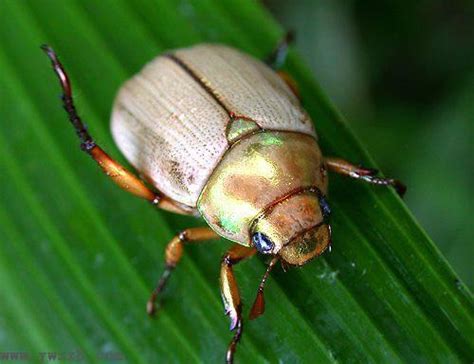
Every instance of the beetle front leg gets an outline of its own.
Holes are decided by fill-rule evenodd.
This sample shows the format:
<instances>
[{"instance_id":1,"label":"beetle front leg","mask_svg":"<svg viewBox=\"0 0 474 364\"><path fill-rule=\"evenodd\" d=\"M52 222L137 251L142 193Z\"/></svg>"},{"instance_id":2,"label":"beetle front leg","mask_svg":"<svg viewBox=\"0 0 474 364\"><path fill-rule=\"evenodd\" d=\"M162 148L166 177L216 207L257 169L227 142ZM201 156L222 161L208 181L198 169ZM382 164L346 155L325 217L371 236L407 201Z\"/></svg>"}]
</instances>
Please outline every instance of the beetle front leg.
<instances>
[{"instance_id":1,"label":"beetle front leg","mask_svg":"<svg viewBox=\"0 0 474 364\"><path fill-rule=\"evenodd\" d=\"M81 142L80 146L82 150L90 155L97 163L108 177L112 179L116 184L124 190L134 195L147 200L159 207L169 211L184 214L189 214L190 212L177 204L172 200L158 192L154 192L143 183L139 178L113 159L100 147L95 142L77 112L73 101L71 84L68 76L65 70L53 49L47 45L43 45L42 48L50 59L54 70L59 80L63 92L62 99L64 108Z\"/></svg>"},{"instance_id":2,"label":"beetle front leg","mask_svg":"<svg viewBox=\"0 0 474 364\"><path fill-rule=\"evenodd\" d=\"M375 176L379 172L374 169L365 168L358 166L356 166L345 160L338 158L330 157L325 158L325 162L329 170L337 173L351 177L351 178L360 179L372 184L381 185L388 185L393 186L399 195L402 196L406 193L406 187L403 183L398 180L390 178L383 178Z\"/></svg>"},{"instance_id":3,"label":"beetle front leg","mask_svg":"<svg viewBox=\"0 0 474 364\"><path fill-rule=\"evenodd\" d=\"M220 238L213 230L208 227L199 227L197 228L190 228L183 231L172 239L168 244L165 251L165 269L158 282L156 287L153 291L147 303L147 312L150 316L154 315L156 308L156 301L166 284L172 272L179 262L183 254L184 247L183 245L187 243L196 243L208 240Z\"/></svg>"},{"instance_id":4,"label":"beetle front leg","mask_svg":"<svg viewBox=\"0 0 474 364\"><path fill-rule=\"evenodd\" d=\"M226 363L233 363L233 357L237 344L241 338L243 327L241 312L242 305L239 291L233 270L233 266L243 260L252 256L256 253L256 249L236 244L230 248L223 257L221 263L220 283L221 287L221 294L225 309L225 314L231 319L230 329L231 331L236 330L233 338L229 345L226 356Z\"/></svg>"}]
</instances>

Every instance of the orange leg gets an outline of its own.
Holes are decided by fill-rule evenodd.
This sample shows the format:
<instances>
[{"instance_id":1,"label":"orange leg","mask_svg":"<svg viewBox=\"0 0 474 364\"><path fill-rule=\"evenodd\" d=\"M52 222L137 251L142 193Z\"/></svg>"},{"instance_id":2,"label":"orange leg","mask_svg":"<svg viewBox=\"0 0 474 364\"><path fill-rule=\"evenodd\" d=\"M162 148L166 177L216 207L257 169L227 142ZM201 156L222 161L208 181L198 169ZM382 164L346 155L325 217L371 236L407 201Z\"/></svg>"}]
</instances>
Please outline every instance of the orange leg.
<instances>
[{"instance_id":1,"label":"orange leg","mask_svg":"<svg viewBox=\"0 0 474 364\"><path fill-rule=\"evenodd\" d=\"M183 245L187 243L195 243L218 238L220 237L212 230L208 227L199 227L197 228L190 228L183 231L172 239L168 244L165 251L165 261L166 265L163 273L160 278L156 287L153 291L147 303L147 312L150 316L154 314L156 310L156 305L155 304L157 299L164 288L172 272L179 262L183 254L184 247Z\"/></svg>"},{"instance_id":2,"label":"orange leg","mask_svg":"<svg viewBox=\"0 0 474 364\"><path fill-rule=\"evenodd\" d=\"M297 98L300 99L300 95L298 86L295 80L286 72L279 70L277 73L281 79L285 82L290 89Z\"/></svg>"},{"instance_id":3,"label":"orange leg","mask_svg":"<svg viewBox=\"0 0 474 364\"><path fill-rule=\"evenodd\" d=\"M82 150L90 155L102 169L106 175L110 178L120 187L126 191L134 195L147 200L153 204L163 209L177 213L186 214L192 213L183 206L178 205L177 203L158 192L153 191L144 184L139 178L113 159L101 148L96 144L79 116L73 103L71 83L67 74L53 49L45 45L42 48L51 60L53 68L60 82L63 93L62 97L64 109L68 114L71 121L81 142L80 146Z\"/></svg>"},{"instance_id":4,"label":"orange leg","mask_svg":"<svg viewBox=\"0 0 474 364\"><path fill-rule=\"evenodd\" d=\"M351 177L351 178L360 179L372 184L383 185L389 185L393 186L399 195L403 196L406 191L406 187L403 183L396 179L376 177L378 171L374 169L369 169L353 165L347 161L339 158L329 157L324 159L329 170L344 175Z\"/></svg>"},{"instance_id":5,"label":"orange leg","mask_svg":"<svg viewBox=\"0 0 474 364\"><path fill-rule=\"evenodd\" d=\"M236 330L233 338L229 345L226 356L226 363L233 363L233 357L237 344L241 338L243 327L241 313L242 306L239 291L233 270L233 265L238 263L244 259L251 257L256 253L256 249L236 244L229 249L223 257L221 263L220 283L221 287L221 294L225 309L225 312L229 317L231 321L230 328L231 331Z\"/></svg>"},{"instance_id":6,"label":"orange leg","mask_svg":"<svg viewBox=\"0 0 474 364\"><path fill-rule=\"evenodd\" d=\"M265 309L264 288L269 275L271 271L279 259L279 256L275 256L270 262L264 275L259 285L256 298L250 312L249 319L252 320L257 318L264 313Z\"/></svg>"}]
</instances>

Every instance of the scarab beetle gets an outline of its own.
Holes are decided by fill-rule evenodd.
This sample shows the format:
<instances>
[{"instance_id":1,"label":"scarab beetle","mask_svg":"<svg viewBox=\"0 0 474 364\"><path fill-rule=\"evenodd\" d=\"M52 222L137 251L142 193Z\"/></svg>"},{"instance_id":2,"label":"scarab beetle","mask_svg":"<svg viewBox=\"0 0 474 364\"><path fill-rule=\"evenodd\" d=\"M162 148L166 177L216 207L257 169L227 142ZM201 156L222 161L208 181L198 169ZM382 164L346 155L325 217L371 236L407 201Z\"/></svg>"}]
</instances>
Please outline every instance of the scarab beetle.
<instances>
[{"instance_id":1,"label":"scarab beetle","mask_svg":"<svg viewBox=\"0 0 474 364\"><path fill-rule=\"evenodd\" d=\"M52 49L46 45L42 47L49 57L62 86L64 107L81 141L81 149L91 155L108 176L124 190L150 201L153 205L172 212L203 217L209 227L185 229L168 243L165 253L166 267L147 304L147 311L151 316L155 310L155 304L171 273L182 257L184 245L221 236L235 243L225 254L221 262L220 287L226 313L231 321L230 330L236 330L226 353L226 362L232 362L236 346L242 334L242 305L232 266L258 252L272 257L259 286L256 299L249 317L254 319L264 312L263 288L270 271L279 260L284 266L301 266L323 253L331 245L330 210L327 200L328 170L376 184L392 185L402 194L406 188L396 180L376 177L376 170L358 167L342 159L323 157L311 119L300 105L295 84L288 75L274 71L286 58L287 38L277 47L266 64L238 50L222 45L206 44L170 51L154 59L122 86L116 98L111 119L112 134L119 148L130 163L148 183L143 182L110 157L96 144L78 115L73 103L71 85L65 70Z\"/></svg>"}]
</instances>

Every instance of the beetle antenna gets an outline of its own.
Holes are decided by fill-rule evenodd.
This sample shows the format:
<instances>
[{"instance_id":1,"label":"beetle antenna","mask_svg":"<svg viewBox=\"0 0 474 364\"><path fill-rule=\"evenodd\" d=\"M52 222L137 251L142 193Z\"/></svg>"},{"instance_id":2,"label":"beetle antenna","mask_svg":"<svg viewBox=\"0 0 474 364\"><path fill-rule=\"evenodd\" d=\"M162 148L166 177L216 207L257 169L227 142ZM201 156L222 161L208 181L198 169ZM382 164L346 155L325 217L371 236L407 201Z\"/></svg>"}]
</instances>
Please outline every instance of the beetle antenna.
<instances>
[{"instance_id":1,"label":"beetle antenna","mask_svg":"<svg viewBox=\"0 0 474 364\"><path fill-rule=\"evenodd\" d=\"M265 309L264 290L265 284L268 277L272 269L280 258L276 255L270 262L264 275L260 283L257 294L256 298L250 312L249 319L251 320L255 319L264 313Z\"/></svg>"},{"instance_id":2,"label":"beetle antenna","mask_svg":"<svg viewBox=\"0 0 474 364\"><path fill-rule=\"evenodd\" d=\"M47 45L42 45L41 48L47 55L51 61L53 69L59 80L63 93L62 98L64 110L68 113L71 122L76 130L76 132L81 141L81 149L89 153L95 146L95 144L85 125L82 121L77 112L73 101L71 84L68 75L53 49Z\"/></svg>"}]
</instances>

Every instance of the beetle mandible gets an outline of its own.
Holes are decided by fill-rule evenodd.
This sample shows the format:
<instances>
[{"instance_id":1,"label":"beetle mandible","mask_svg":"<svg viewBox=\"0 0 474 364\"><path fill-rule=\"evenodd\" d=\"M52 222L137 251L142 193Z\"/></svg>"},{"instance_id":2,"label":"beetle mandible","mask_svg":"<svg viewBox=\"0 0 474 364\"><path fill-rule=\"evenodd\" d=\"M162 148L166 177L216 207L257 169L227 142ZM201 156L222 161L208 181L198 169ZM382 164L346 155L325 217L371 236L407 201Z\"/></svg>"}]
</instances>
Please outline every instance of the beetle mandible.
<instances>
[{"instance_id":1,"label":"beetle mandible","mask_svg":"<svg viewBox=\"0 0 474 364\"><path fill-rule=\"evenodd\" d=\"M252 320L264 312L264 286L271 269L279 261L285 266L301 266L323 253L331 244L330 210L327 200L328 170L374 184L394 186L399 194L404 194L405 186L397 180L378 177L376 170L356 166L340 158L323 157L311 119L300 104L296 85L286 73L276 72L286 58L290 36L286 36L265 63L235 49L223 45L205 44L170 51L154 59L120 89L116 98L111 119L112 134L119 148L130 163L146 180L151 187L110 157L93 139L78 115L73 102L71 85L67 74L52 48L45 45L41 47L50 59L63 91L63 105L81 141L81 149L90 155L110 178L123 189L150 202L159 208L176 213L203 217L208 226L183 230L169 242L165 251L165 269L147 304L147 311L151 316L155 311L155 303L182 256L184 245L222 237L235 243L224 255L221 261L220 285L225 311L231 322L230 329L235 331L226 354L226 363L232 363L236 346L242 335L242 303L233 270L233 265L258 253L271 256L271 260L258 288L257 295L249 316Z\"/></svg>"}]
</instances>

